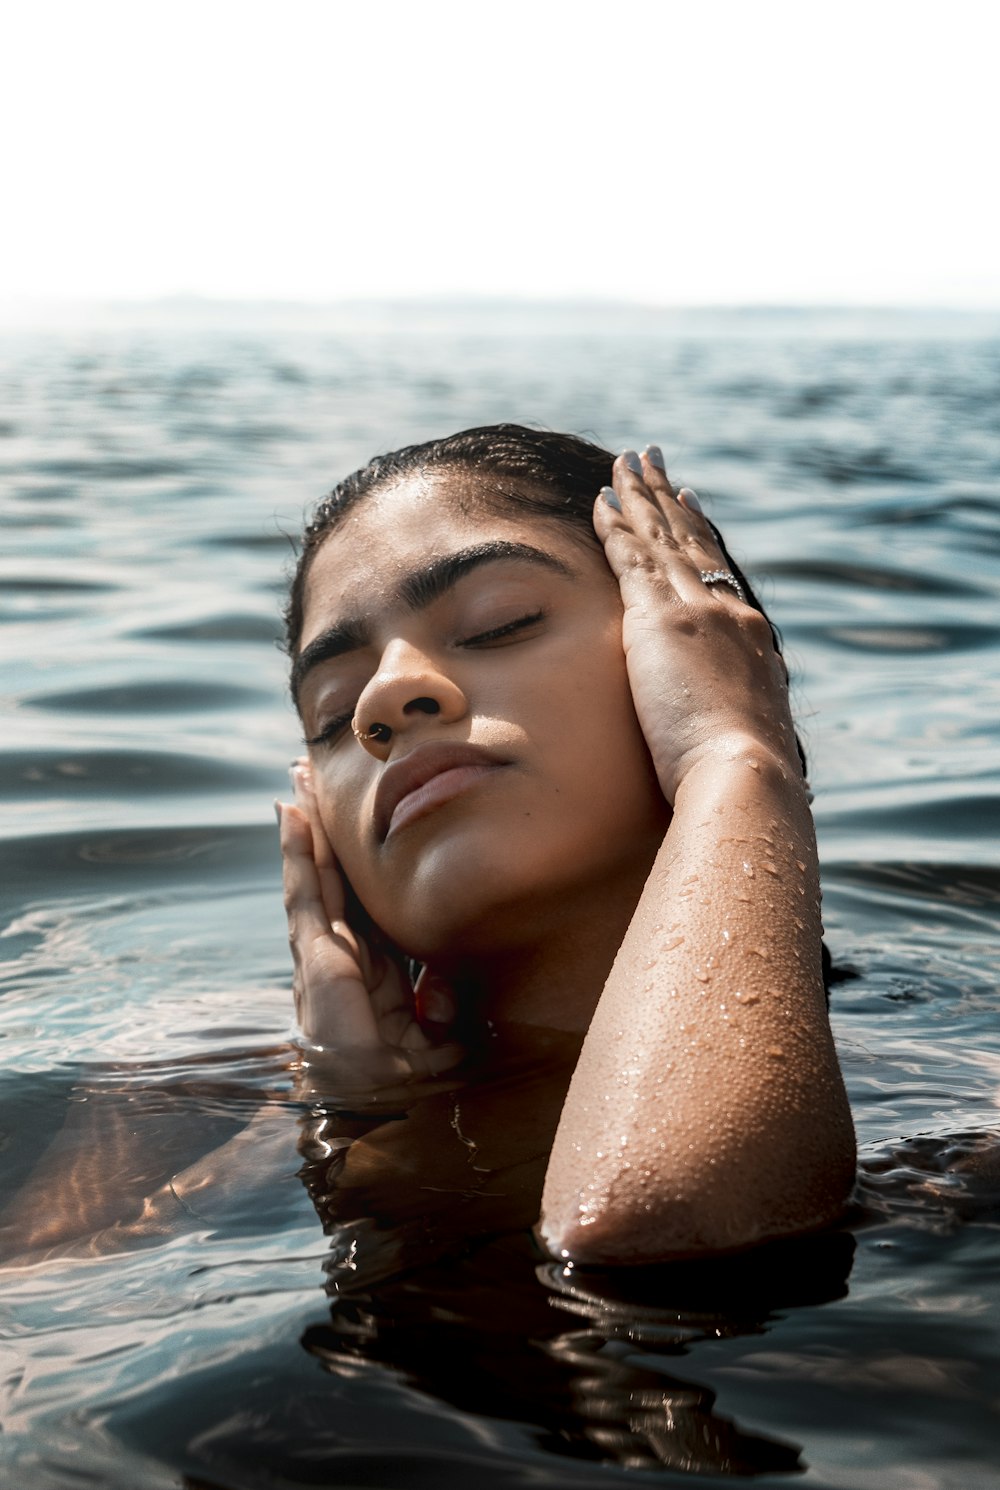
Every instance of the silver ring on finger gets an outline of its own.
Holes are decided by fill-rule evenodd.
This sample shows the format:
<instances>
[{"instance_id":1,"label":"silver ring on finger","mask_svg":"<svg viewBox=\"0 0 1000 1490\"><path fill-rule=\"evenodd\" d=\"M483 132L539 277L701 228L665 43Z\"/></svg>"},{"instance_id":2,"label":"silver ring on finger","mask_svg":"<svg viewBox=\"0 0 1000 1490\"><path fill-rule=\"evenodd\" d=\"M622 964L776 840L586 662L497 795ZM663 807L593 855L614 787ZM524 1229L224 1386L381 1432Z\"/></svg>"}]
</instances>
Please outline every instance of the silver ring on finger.
<instances>
[{"instance_id":1,"label":"silver ring on finger","mask_svg":"<svg viewBox=\"0 0 1000 1490\"><path fill-rule=\"evenodd\" d=\"M700 577L703 583L708 587L718 583L728 584L735 592L742 603L747 604L747 598L743 586L733 573L729 570L721 568L707 571L700 571Z\"/></svg>"}]
</instances>

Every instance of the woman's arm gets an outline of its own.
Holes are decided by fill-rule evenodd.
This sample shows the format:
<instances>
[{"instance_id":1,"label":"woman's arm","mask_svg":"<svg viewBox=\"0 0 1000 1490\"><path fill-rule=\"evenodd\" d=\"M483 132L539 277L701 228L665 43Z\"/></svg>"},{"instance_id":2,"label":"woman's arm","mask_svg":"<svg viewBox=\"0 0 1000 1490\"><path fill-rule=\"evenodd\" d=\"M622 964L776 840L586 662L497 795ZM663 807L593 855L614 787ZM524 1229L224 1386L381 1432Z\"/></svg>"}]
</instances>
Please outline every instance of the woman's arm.
<instances>
[{"instance_id":1,"label":"woman's arm","mask_svg":"<svg viewBox=\"0 0 1000 1490\"><path fill-rule=\"evenodd\" d=\"M647 457L641 476L618 461L614 481L622 511L599 499L595 523L623 589L625 646L636 710L674 815L590 1027L565 1104L547 1172L540 1229L549 1248L587 1262L637 1262L730 1249L824 1225L839 1215L852 1182L855 1152L851 1120L827 1017L821 973L819 887L814 832L788 708L786 680L765 619L725 585L704 586L699 573L727 567L709 526L696 508L676 499L662 470Z\"/></svg>"}]
</instances>

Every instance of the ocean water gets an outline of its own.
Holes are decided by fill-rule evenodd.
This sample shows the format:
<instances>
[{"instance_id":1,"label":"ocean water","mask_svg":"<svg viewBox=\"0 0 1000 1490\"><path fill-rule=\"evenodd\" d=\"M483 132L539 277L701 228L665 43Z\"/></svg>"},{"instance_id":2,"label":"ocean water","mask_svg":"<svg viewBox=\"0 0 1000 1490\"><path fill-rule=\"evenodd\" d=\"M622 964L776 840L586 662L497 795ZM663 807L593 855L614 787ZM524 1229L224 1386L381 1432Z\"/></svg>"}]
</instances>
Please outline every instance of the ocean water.
<instances>
[{"instance_id":1,"label":"ocean water","mask_svg":"<svg viewBox=\"0 0 1000 1490\"><path fill-rule=\"evenodd\" d=\"M0 1482L14 1490L281 1490L294 1486L563 1487L714 1484L753 1473L761 1484L971 1490L1000 1483L1000 1047L997 928L1000 893L1000 325L970 317L639 313L577 308L383 309L291 316L188 309L5 333L0 343L0 675L3 698L0 947L0 1193L8 1243L0 1278ZM568 1276L533 1253L525 1224L495 1222L466 1245L433 1218L383 1237L381 1276L356 1280L349 1249L300 1174L311 1116L286 1077L292 1011L271 798L287 794L285 766L300 746L275 637L294 535L314 498L378 449L500 418L589 433L614 448L660 440L672 470L700 493L783 631L816 798L828 940L840 972L831 1011L861 1144L856 1201L839 1232L737 1265Z\"/></svg>"}]
</instances>

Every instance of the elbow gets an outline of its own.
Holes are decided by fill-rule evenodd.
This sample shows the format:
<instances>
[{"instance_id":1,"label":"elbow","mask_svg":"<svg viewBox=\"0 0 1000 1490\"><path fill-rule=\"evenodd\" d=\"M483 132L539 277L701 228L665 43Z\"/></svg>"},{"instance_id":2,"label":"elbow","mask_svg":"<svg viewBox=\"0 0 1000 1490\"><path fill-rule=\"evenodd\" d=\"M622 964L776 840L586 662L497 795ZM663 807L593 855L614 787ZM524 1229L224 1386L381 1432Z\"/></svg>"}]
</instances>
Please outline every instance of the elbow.
<instances>
[{"instance_id":1,"label":"elbow","mask_svg":"<svg viewBox=\"0 0 1000 1490\"><path fill-rule=\"evenodd\" d=\"M781 1146L754 1152L754 1144L731 1155L704 1154L699 1162L620 1173L601 1186L598 1202L592 1182L582 1188L546 1184L538 1235L552 1256L585 1265L637 1265L733 1254L770 1241L808 1235L839 1222L854 1184L856 1151L850 1118L805 1148Z\"/></svg>"}]
</instances>

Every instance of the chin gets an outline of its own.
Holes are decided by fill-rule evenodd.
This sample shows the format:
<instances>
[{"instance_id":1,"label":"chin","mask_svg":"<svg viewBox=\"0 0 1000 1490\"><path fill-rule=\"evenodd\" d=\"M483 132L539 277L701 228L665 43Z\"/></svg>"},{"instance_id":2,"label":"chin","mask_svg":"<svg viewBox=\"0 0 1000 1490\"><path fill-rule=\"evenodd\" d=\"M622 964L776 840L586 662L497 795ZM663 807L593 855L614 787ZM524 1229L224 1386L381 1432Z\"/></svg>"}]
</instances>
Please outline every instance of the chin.
<instances>
[{"instance_id":1,"label":"chin","mask_svg":"<svg viewBox=\"0 0 1000 1490\"><path fill-rule=\"evenodd\" d=\"M377 923L406 954L420 961L463 959L494 955L531 937L525 914L532 895L500 895L496 884L473 883L473 871L468 871L463 878L433 894L422 894L413 886L392 904L377 909L370 905L366 907Z\"/></svg>"}]
</instances>

